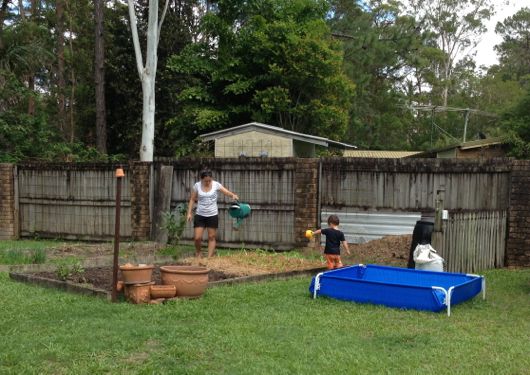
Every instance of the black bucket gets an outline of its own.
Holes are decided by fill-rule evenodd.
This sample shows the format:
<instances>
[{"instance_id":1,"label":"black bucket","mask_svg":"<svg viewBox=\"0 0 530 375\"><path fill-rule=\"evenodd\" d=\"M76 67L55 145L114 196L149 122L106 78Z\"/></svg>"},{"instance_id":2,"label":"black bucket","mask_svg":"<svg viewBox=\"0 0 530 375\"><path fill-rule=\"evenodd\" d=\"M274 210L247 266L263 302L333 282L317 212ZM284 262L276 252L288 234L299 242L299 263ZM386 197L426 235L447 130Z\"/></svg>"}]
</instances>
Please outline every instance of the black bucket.
<instances>
[{"instance_id":1,"label":"black bucket","mask_svg":"<svg viewBox=\"0 0 530 375\"><path fill-rule=\"evenodd\" d=\"M420 220L416 222L413 232L412 239L407 267L414 269L415 267L415 263L413 259L413 254L418 244L424 245L427 244L431 244L433 229L434 231L434 223L429 221Z\"/></svg>"}]
</instances>

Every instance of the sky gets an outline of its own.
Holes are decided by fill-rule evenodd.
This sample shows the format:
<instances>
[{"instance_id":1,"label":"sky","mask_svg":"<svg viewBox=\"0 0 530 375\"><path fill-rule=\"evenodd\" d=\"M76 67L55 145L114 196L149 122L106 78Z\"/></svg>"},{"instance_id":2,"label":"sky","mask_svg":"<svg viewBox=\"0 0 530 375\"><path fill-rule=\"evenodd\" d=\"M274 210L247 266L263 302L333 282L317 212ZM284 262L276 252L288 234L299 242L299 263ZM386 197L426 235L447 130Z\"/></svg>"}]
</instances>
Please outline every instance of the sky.
<instances>
[{"instance_id":1,"label":"sky","mask_svg":"<svg viewBox=\"0 0 530 375\"><path fill-rule=\"evenodd\" d=\"M490 66L497 63L498 61L494 46L502 41L502 40L499 36L495 34L495 27L497 22L501 22L506 18L513 15L519 10L524 7L530 8L530 0L509 0L509 4L506 5L507 0L493 0L496 12L486 24L488 31L482 36L481 40L476 49L476 55L475 59L477 63L477 66L485 65Z\"/></svg>"}]
</instances>

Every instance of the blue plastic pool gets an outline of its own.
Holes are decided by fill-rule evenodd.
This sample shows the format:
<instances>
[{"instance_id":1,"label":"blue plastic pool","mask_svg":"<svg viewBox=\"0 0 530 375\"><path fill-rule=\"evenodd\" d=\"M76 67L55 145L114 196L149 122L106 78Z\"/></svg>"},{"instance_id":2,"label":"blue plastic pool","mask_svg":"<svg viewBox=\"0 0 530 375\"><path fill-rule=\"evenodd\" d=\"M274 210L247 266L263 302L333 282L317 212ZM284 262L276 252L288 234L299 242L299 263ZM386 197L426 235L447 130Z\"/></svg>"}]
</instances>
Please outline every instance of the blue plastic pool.
<instances>
[{"instance_id":1,"label":"blue plastic pool","mask_svg":"<svg viewBox=\"0 0 530 375\"><path fill-rule=\"evenodd\" d=\"M407 309L425 310L437 312L446 309L449 316L452 306L472 298L482 291L485 299L485 277L478 275L428 271L384 266L360 264L320 273L313 278L309 289L313 297L322 296L363 303L381 304L386 306Z\"/></svg>"}]
</instances>

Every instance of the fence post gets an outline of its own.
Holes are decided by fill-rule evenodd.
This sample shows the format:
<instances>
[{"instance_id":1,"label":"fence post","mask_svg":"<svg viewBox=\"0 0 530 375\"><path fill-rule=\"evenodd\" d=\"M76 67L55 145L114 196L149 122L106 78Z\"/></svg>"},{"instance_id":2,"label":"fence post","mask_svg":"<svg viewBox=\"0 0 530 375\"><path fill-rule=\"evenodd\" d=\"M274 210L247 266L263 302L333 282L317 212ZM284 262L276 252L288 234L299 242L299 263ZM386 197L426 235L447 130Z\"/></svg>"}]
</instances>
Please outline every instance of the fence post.
<instances>
[{"instance_id":1,"label":"fence post","mask_svg":"<svg viewBox=\"0 0 530 375\"><path fill-rule=\"evenodd\" d=\"M530 267L530 192L528 188L530 181L530 160L514 160L512 163L509 211L507 244L505 253L506 265L511 266L517 266Z\"/></svg>"},{"instance_id":2,"label":"fence post","mask_svg":"<svg viewBox=\"0 0 530 375\"><path fill-rule=\"evenodd\" d=\"M162 165L157 169L156 184L156 191L157 193L154 198L153 217L152 233L151 234L152 239L160 243L166 244L168 241L168 231L164 227L164 213L171 211L172 186L173 176L173 166L168 166Z\"/></svg>"},{"instance_id":3,"label":"fence post","mask_svg":"<svg viewBox=\"0 0 530 375\"><path fill-rule=\"evenodd\" d=\"M442 232L443 230L443 215L444 205L445 191L444 187L441 187L437 192L435 204L435 214L434 231L437 232Z\"/></svg>"},{"instance_id":4,"label":"fence post","mask_svg":"<svg viewBox=\"0 0 530 375\"><path fill-rule=\"evenodd\" d=\"M302 159L296 159L296 168L294 176L294 191L295 195L294 206L294 215L295 221L294 225L295 233L295 246L307 246L307 240L304 235L306 229L316 228L319 224L317 219L318 209L318 183L319 159L313 159L306 158Z\"/></svg>"},{"instance_id":5,"label":"fence post","mask_svg":"<svg viewBox=\"0 0 530 375\"><path fill-rule=\"evenodd\" d=\"M18 215L17 208L17 201L15 185L15 165L7 163L1 163L0 166L0 239L14 239L18 238L19 233L17 229L17 219Z\"/></svg>"},{"instance_id":6,"label":"fence post","mask_svg":"<svg viewBox=\"0 0 530 375\"><path fill-rule=\"evenodd\" d=\"M150 239L151 229L151 210L150 206L151 170L151 163L141 162L133 162L130 167L131 173L130 179L131 203L132 238L136 240L146 240Z\"/></svg>"}]
</instances>

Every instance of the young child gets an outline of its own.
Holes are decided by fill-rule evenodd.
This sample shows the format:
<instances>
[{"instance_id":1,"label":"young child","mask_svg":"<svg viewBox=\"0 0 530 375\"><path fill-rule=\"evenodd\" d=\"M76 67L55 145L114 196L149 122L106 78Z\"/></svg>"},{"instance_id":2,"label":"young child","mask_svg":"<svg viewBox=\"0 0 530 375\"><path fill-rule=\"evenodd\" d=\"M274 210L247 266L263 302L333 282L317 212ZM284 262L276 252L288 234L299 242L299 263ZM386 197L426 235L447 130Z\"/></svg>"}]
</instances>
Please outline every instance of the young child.
<instances>
[{"instance_id":1,"label":"young child","mask_svg":"<svg viewBox=\"0 0 530 375\"><path fill-rule=\"evenodd\" d=\"M350 255L347 241L345 239L344 233L337 228L340 222L337 215L330 215L327 220L329 227L327 228L317 230L313 232L313 235L322 234L326 236L326 243L324 253L327 263L327 269L333 269L343 267L340 256L341 251L340 250L341 244L344 248L346 254Z\"/></svg>"}]
</instances>

